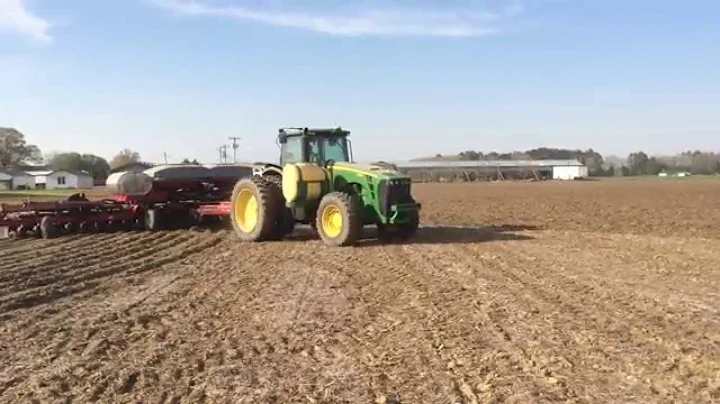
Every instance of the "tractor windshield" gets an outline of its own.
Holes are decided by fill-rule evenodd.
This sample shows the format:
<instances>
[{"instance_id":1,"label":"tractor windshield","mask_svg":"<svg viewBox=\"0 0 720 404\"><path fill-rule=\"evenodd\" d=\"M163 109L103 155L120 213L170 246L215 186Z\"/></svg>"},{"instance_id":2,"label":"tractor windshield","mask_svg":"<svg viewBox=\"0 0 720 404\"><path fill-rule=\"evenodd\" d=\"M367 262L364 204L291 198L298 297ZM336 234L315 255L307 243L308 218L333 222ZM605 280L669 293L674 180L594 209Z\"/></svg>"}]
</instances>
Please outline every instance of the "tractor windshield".
<instances>
[{"instance_id":1,"label":"tractor windshield","mask_svg":"<svg viewBox=\"0 0 720 404\"><path fill-rule=\"evenodd\" d=\"M313 163L322 164L329 160L338 161L350 161L350 154L348 148L348 143L345 137L333 136L315 136L308 139L309 161Z\"/></svg>"}]
</instances>

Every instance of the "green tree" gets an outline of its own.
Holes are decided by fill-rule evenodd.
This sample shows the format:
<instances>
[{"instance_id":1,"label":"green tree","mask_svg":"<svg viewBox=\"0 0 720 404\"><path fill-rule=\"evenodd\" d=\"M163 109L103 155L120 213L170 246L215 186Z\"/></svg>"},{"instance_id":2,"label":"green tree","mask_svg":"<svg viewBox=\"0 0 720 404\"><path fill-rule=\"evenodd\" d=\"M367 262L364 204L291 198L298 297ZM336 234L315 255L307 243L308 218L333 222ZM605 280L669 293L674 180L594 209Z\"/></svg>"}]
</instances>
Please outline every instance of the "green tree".
<instances>
[{"instance_id":1,"label":"green tree","mask_svg":"<svg viewBox=\"0 0 720 404\"><path fill-rule=\"evenodd\" d=\"M88 173L96 179L106 179L110 168L108 163L104 158L91 154L80 154L76 152L69 152L67 153L60 153L54 154L48 159L51 166L54 170L79 171L84 171Z\"/></svg>"},{"instance_id":2,"label":"green tree","mask_svg":"<svg viewBox=\"0 0 720 404\"><path fill-rule=\"evenodd\" d=\"M139 153L126 148L121 150L118 154L114 156L110 163L110 167L114 169L115 168L119 167L136 162L140 162L141 159Z\"/></svg>"},{"instance_id":3,"label":"green tree","mask_svg":"<svg viewBox=\"0 0 720 404\"><path fill-rule=\"evenodd\" d=\"M201 164L197 161L197 159L190 160L187 158L186 158L181 161L181 164L192 165L197 165Z\"/></svg>"},{"instance_id":4,"label":"green tree","mask_svg":"<svg viewBox=\"0 0 720 404\"><path fill-rule=\"evenodd\" d=\"M647 174L647 169L649 158L644 152L640 151L641 152L632 153L629 155L627 160L630 172L630 175L643 175Z\"/></svg>"},{"instance_id":5,"label":"green tree","mask_svg":"<svg viewBox=\"0 0 720 404\"><path fill-rule=\"evenodd\" d=\"M460 160L477 160L481 159L479 153L475 151L469 150L470 151L465 151L460 153L458 156Z\"/></svg>"},{"instance_id":6,"label":"green tree","mask_svg":"<svg viewBox=\"0 0 720 404\"><path fill-rule=\"evenodd\" d=\"M38 147L27 143L23 134L15 129L11 128L0 128L0 167L11 167L26 163L38 163L42 161L42 156Z\"/></svg>"},{"instance_id":7,"label":"green tree","mask_svg":"<svg viewBox=\"0 0 720 404\"><path fill-rule=\"evenodd\" d=\"M661 172L667 169L667 165L662 162L655 157L652 157L648 159L646 167L646 173L652 175L657 175Z\"/></svg>"}]
</instances>

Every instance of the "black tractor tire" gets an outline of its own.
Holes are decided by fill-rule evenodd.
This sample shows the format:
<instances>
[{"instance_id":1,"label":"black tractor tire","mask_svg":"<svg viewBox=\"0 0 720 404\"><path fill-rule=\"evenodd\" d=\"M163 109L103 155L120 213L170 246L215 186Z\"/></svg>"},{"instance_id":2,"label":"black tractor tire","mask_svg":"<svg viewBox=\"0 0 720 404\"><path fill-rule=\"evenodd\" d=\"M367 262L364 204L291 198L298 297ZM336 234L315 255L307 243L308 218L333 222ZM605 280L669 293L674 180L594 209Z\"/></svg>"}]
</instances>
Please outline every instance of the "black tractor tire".
<instances>
[{"instance_id":1,"label":"black tractor tire","mask_svg":"<svg viewBox=\"0 0 720 404\"><path fill-rule=\"evenodd\" d=\"M280 211L280 214L277 221L274 233L270 239L273 240L280 240L288 235L294 231L296 222L291 210L288 208L283 206Z\"/></svg>"},{"instance_id":2,"label":"black tractor tire","mask_svg":"<svg viewBox=\"0 0 720 404\"><path fill-rule=\"evenodd\" d=\"M54 238L57 234L57 230L54 225L51 216L44 216L41 220L39 227L40 227L40 233L42 238L47 239Z\"/></svg>"},{"instance_id":3,"label":"black tractor tire","mask_svg":"<svg viewBox=\"0 0 720 404\"><path fill-rule=\"evenodd\" d=\"M398 241L406 241L411 239L416 235L419 224L419 216L416 214L411 222L390 226L379 223L377 225L377 237L380 242L384 243Z\"/></svg>"},{"instance_id":4,"label":"black tractor tire","mask_svg":"<svg viewBox=\"0 0 720 404\"><path fill-rule=\"evenodd\" d=\"M286 201L282 193L282 177L277 174L273 173L271 174L267 174L262 177L264 179L272 185L271 188L272 192L276 193L275 199L279 200L279 211L274 232L270 239L271 240L280 240L294 231L296 223L292 210L285 205Z\"/></svg>"},{"instance_id":5,"label":"black tractor tire","mask_svg":"<svg viewBox=\"0 0 720 404\"><path fill-rule=\"evenodd\" d=\"M270 173L266 173L261 177L275 184L282 190L282 177L281 175L274 172Z\"/></svg>"},{"instance_id":6,"label":"black tractor tire","mask_svg":"<svg viewBox=\"0 0 720 404\"><path fill-rule=\"evenodd\" d=\"M276 235L277 222L282 213L282 194L276 184L258 176L244 178L238 181L233 190L231 202L231 223L237 237L244 241L264 241L272 239ZM257 211L251 215L252 205L256 206Z\"/></svg>"},{"instance_id":7,"label":"black tractor tire","mask_svg":"<svg viewBox=\"0 0 720 404\"><path fill-rule=\"evenodd\" d=\"M316 221L316 227L320 237L326 245L338 247L355 245L362 237L363 233L362 205L358 196L353 194L335 191L327 194L322 198L317 210ZM339 215L340 220L336 223L332 223L335 215Z\"/></svg>"},{"instance_id":8,"label":"black tractor tire","mask_svg":"<svg viewBox=\"0 0 720 404\"><path fill-rule=\"evenodd\" d=\"M411 222L403 224L398 226L396 230L396 236L398 240L405 241L412 239L416 235L419 225L419 215L415 214Z\"/></svg>"}]
</instances>

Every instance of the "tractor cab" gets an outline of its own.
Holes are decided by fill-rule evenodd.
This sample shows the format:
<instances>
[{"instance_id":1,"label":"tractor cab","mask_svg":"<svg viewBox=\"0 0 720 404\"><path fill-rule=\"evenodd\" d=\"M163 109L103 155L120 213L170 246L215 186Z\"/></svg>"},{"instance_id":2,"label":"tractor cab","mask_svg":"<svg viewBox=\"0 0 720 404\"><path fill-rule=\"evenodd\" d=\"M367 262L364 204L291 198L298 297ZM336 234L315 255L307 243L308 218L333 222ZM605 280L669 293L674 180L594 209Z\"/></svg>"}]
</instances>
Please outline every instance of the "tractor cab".
<instances>
[{"instance_id":1,"label":"tractor cab","mask_svg":"<svg viewBox=\"0 0 720 404\"><path fill-rule=\"evenodd\" d=\"M281 151L280 166L291 163L311 163L320 166L324 166L330 162L352 162L351 142L348 138L350 131L338 127L327 129L295 128L283 128L279 130L278 141Z\"/></svg>"}]
</instances>

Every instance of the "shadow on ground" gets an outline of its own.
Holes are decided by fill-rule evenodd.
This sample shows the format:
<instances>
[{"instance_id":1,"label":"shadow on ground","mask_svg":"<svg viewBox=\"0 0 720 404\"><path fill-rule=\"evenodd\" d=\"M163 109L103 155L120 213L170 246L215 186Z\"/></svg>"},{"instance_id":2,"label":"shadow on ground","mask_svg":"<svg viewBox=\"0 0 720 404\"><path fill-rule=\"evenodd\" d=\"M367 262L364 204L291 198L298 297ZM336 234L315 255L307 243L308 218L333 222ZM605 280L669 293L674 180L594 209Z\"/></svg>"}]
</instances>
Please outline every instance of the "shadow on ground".
<instances>
[{"instance_id":1,"label":"shadow on ground","mask_svg":"<svg viewBox=\"0 0 720 404\"><path fill-rule=\"evenodd\" d=\"M468 244L495 241L520 241L533 240L534 238L528 235L511 233L526 230L517 228L513 229L499 229L495 227L467 227L445 226L429 226L419 228L415 237L411 240L394 243L398 244L460 244L464 243ZM375 239L374 231L368 231L368 237L373 237L366 241L371 244L381 244Z\"/></svg>"},{"instance_id":2,"label":"shadow on ground","mask_svg":"<svg viewBox=\"0 0 720 404\"><path fill-rule=\"evenodd\" d=\"M496 226L462 225L424 225L419 228L416 235L413 239L405 241L397 241L389 243L381 243L377 238L377 232L375 227L366 227L363 240L358 243L357 247L367 247L385 244L418 244L423 245L438 244L479 243L493 241L520 241L533 240L533 237L523 234L516 234L511 232L541 230L536 226L501 225ZM317 235L309 228L298 227L288 239L299 241L318 239Z\"/></svg>"}]
</instances>

